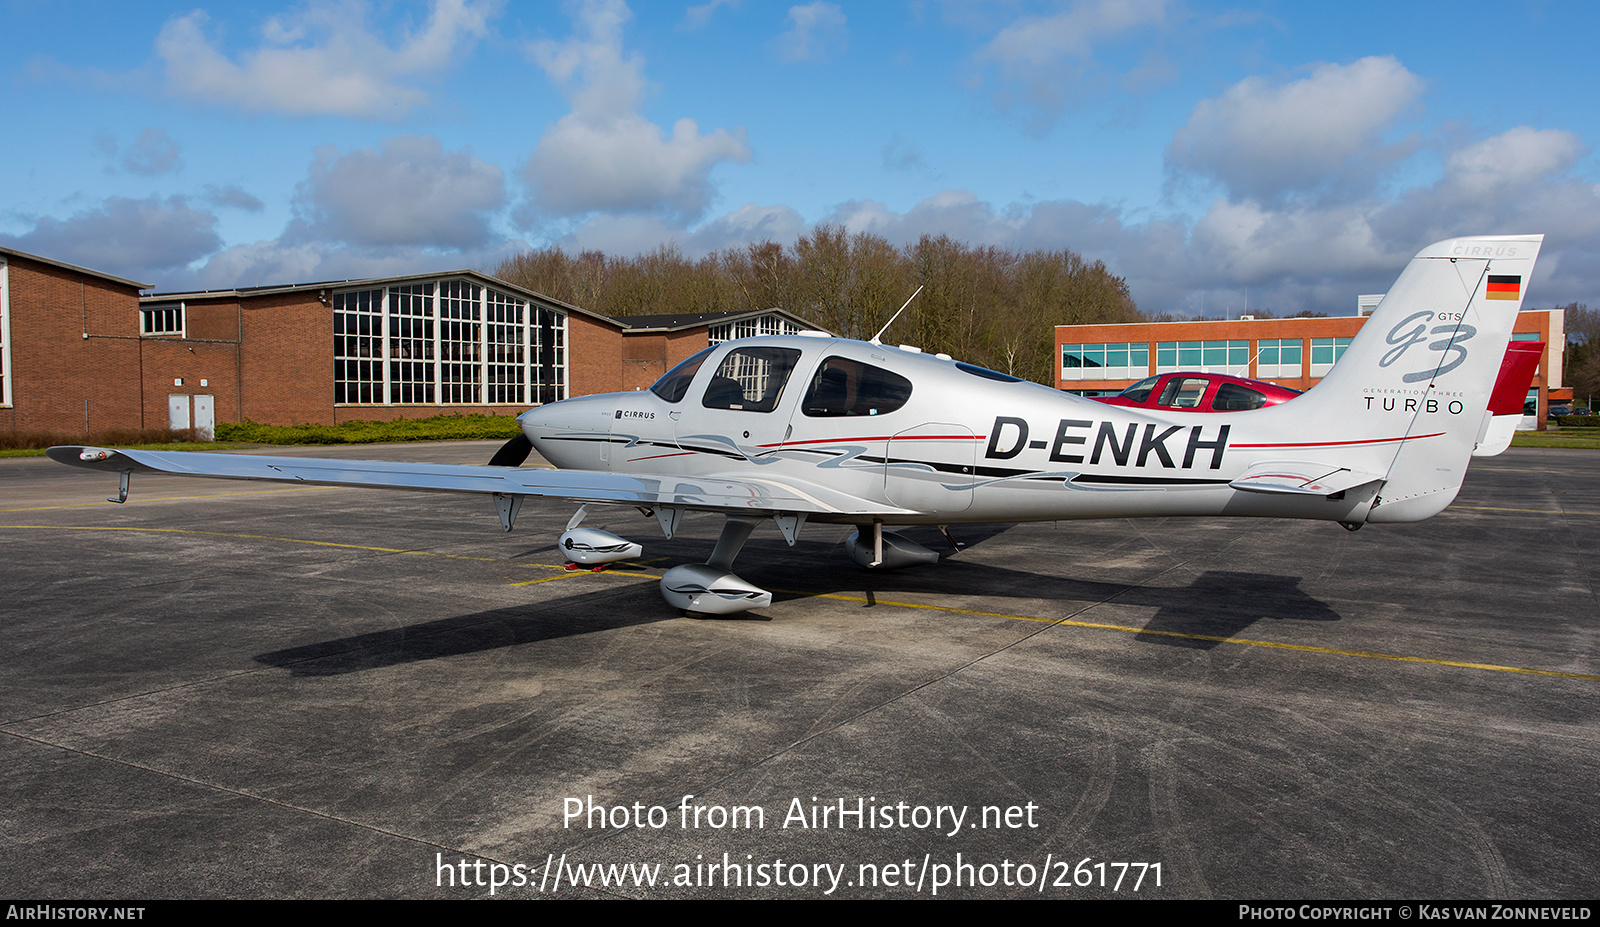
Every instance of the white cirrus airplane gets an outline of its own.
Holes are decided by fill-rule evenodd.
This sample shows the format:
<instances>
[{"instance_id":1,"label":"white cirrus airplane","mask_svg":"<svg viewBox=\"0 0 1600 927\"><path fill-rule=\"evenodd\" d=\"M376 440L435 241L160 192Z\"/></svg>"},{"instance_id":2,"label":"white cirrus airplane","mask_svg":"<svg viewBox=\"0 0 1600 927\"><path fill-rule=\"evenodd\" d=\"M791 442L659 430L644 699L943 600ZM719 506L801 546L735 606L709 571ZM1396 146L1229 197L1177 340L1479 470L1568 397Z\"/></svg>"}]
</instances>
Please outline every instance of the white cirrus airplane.
<instances>
[{"instance_id":1,"label":"white cirrus airplane","mask_svg":"<svg viewBox=\"0 0 1600 927\"><path fill-rule=\"evenodd\" d=\"M771 519L791 546L807 521L858 526L845 548L864 567L896 567L938 561L936 553L883 527L1147 516L1254 516L1328 520L1354 530L1367 523L1417 522L1443 511L1457 494L1470 458L1491 429L1490 397L1543 236L1487 236L1444 240L1418 252L1333 369L1316 387L1290 402L1243 412L1207 413L1115 407L911 348L843 340L819 333L745 339L710 347L675 366L647 391L578 397L538 407L519 416L522 432L483 466L56 447L48 455L65 464L120 473L123 502L132 472L486 494L495 498L503 529L510 530L525 496L549 496L582 503L559 541L563 553L580 564L603 564L640 555L640 545L580 524L588 504L628 505L654 516L670 539L684 510L722 512L727 522L707 563L676 566L660 578L669 604L690 612L724 614L770 605L771 595L732 573L733 561L754 528ZM532 448L559 469L520 468Z\"/></svg>"}]
</instances>

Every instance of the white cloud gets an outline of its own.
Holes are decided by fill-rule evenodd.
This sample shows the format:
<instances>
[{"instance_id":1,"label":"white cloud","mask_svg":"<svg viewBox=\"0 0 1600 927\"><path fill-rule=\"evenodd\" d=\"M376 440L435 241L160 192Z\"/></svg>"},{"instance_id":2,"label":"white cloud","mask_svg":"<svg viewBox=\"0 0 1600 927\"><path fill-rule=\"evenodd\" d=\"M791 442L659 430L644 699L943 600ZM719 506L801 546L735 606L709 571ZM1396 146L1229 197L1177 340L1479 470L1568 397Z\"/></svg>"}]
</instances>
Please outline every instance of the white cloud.
<instances>
[{"instance_id":1,"label":"white cloud","mask_svg":"<svg viewBox=\"0 0 1600 927\"><path fill-rule=\"evenodd\" d=\"M160 271L181 267L219 249L223 243L216 231L217 219L212 213L190 206L185 197L175 196L166 199L109 197L97 207L81 211L64 220L47 217L38 218L33 229L21 235L0 235L0 242L8 247L143 281Z\"/></svg>"},{"instance_id":2,"label":"white cloud","mask_svg":"<svg viewBox=\"0 0 1600 927\"><path fill-rule=\"evenodd\" d=\"M1463 147L1447 155L1443 177L1432 186L1402 192L1374 222L1389 241L1425 237L1431 240L1462 234L1545 232L1555 241L1576 241L1600 234L1600 186L1573 175L1572 170L1585 148L1576 136L1558 130L1537 130L1523 126ZM1589 300L1588 293L1573 298Z\"/></svg>"},{"instance_id":3,"label":"white cloud","mask_svg":"<svg viewBox=\"0 0 1600 927\"><path fill-rule=\"evenodd\" d=\"M763 206L751 202L728 214L704 223L685 239L685 252L694 255L702 255L731 248L738 248L750 243L771 241L787 245L806 230L807 224L798 212L785 205Z\"/></svg>"},{"instance_id":4,"label":"white cloud","mask_svg":"<svg viewBox=\"0 0 1600 927\"><path fill-rule=\"evenodd\" d=\"M1415 142L1389 144L1380 135L1414 104L1424 84L1392 57L1367 57L1347 65L1321 64L1308 77L1279 87L1253 76L1229 88L1222 96L1196 105L1187 124L1176 132L1166 154L1169 168L1216 179L1235 197L1270 199L1315 189L1362 193L1372 188L1381 169L1415 150Z\"/></svg>"},{"instance_id":5,"label":"white cloud","mask_svg":"<svg viewBox=\"0 0 1600 927\"><path fill-rule=\"evenodd\" d=\"M1451 155L1446 166L1446 177L1464 191L1480 195L1531 182L1569 169L1585 151L1585 147L1575 134L1558 130L1538 130L1522 126L1469 146Z\"/></svg>"},{"instance_id":6,"label":"white cloud","mask_svg":"<svg viewBox=\"0 0 1600 927\"><path fill-rule=\"evenodd\" d=\"M266 206L261 200L237 185L224 185L207 184L204 188L205 199L215 206L241 209L252 212L262 212Z\"/></svg>"},{"instance_id":7,"label":"white cloud","mask_svg":"<svg viewBox=\"0 0 1600 927\"><path fill-rule=\"evenodd\" d=\"M675 245L688 258L695 259L730 248L741 248L750 243L770 241L787 246L808 229L808 225L798 212L786 205L762 206L751 202L728 214L714 218L692 231L686 231L657 217L642 215L594 215L554 243L569 251L594 250L617 256L634 255L650 252L667 243Z\"/></svg>"},{"instance_id":8,"label":"white cloud","mask_svg":"<svg viewBox=\"0 0 1600 927\"><path fill-rule=\"evenodd\" d=\"M781 61L792 63L809 61L822 62L844 51L848 46L847 20L839 5L819 0L806 5L790 7L786 18L789 28L775 39L775 48Z\"/></svg>"},{"instance_id":9,"label":"white cloud","mask_svg":"<svg viewBox=\"0 0 1600 927\"><path fill-rule=\"evenodd\" d=\"M1361 272L1372 273L1392 266L1399 255L1382 248L1372 227L1373 206L1347 205L1319 208L1301 205L1285 208L1267 208L1253 202L1236 203L1220 199L1192 228L1190 250L1212 281L1224 284L1260 284L1312 274ZM1413 252L1428 242L1416 242Z\"/></svg>"},{"instance_id":10,"label":"white cloud","mask_svg":"<svg viewBox=\"0 0 1600 927\"><path fill-rule=\"evenodd\" d=\"M153 127L142 130L135 140L123 154L121 160L122 166L127 172L149 176L176 170L182 166L178 144L169 137L163 129Z\"/></svg>"},{"instance_id":11,"label":"white cloud","mask_svg":"<svg viewBox=\"0 0 1600 927\"><path fill-rule=\"evenodd\" d=\"M928 166L923 160L917 148L897 131L882 151L883 161L885 169L904 172L921 171L928 171Z\"/></svg>"},{"instance_id":12,"label":"white cloud","mask_svg":"<svg viewBox=\"0 0 1600 927\"><path fill-rule=\"evenodd\" d=\"M1062 58L1090 59L1096 43L1138 28L1159 26L1166 23L1168 0L1082 0L1064 11L1050 16L1023 18L1000 31L979 54L1011 67L1042 66Z\"/></svg>"},{"instance_id":13,"label":"white cloud","mask_svg":"<svg viewBox=\"0 0 1600 927\"><path fill-rule=\"evenodd\" d=\"M331 145L318 148L307 179L298 188L296 207L299 218L287 237L344 242L358 245L411 246L459 250L483 247L493 237L488 218L506 203L504 176L500 168L474 157L466 150L446 153L438 139L431 136L396 135L383 141L381 149L361 148L342 155Z\"/></svg>"},{"instance_id":14,"label":"white cloud","mask_svg":"<svg viewBox=\"0 0 1600 927\"><path fill-rule=\"evenodd\" d=\"M914 242L923 234L947 234L960 241L975 245L999 244L1015 236L1018 224L996 213L990 204L981 201L968 190L946 190L920 202L904 213L896 213L880 201L854 200L841 204L822 220L823 224L842 226L853 234L864 232L881 236L898 245Z\"/></svg>"},{"instance_id":15,"label":"white cloud","mask_svg":"<svg viewBox=\"0 0 1600 927\"><path fill-rule=\"evenodd\" d=\"M717 10L724 6L735 8L739 6L740 0L709 0L709 2L687 7L683 21L679 25L679 30L688 32L697 31L708 25Z\"/></svg>"},{"instance_id":16,"label":"white cloud","mask_svg":"<svg viewBox=\"0 0 1600 927\"><path fill-rule=\"evenodd\" d=\"M164 61L169 89L178 95L255 112L279 112L303 116L334 115L365 119L396 120L428 100L427 94L408 83L414 79L444 69L467 44L485 34L490 7L461 0L437 0L425 25L391 44L370 30L364 4L315 2L294 15L269 19L261 28L263 43L232 60L220 49L220 40L206 35L207 15L199 10L168 20L156 40L156 53Z\"/></svg>"},{"instance_id":17,"label":"white cloud","mask_svg":"<svg viewBox=\"0 0 1600 927\"><path fill-rule=\"evenodd\" d=\"M548 128L521 173L530 186L533 209L521 211L521 220L533 225L541 215L579 215L596 211L652 213L684 224L701 216L714 196L709 172L724 160L743 164L751 156L740 131L716 130L702 134L694 119L678 119L669 135L637 112L646 87L641 56L623 54L622 27L632 14L617 0L596 0L579 8L576 35L564 42L544 41L531 48L534 59L568 97L573 111Z\"/></svg>"},{"instance_id":18,"label":"white cloud","mask_svg":"<svg viewBox=\"0 0 1600 927\"><path fill-rule=\"evenodd\" d=\"M1003 77L994 99L1005 110L1023 101L1039 109L1048 120L1082 92L1082 85L1100 66L1095 58L1096 47L1165 28L1172 17L1171 0L1079 0L1053 16L1026 16L1004 27L975 55L978 65L997 65ZM1132 69L1129 79L1142 86L1173 72L1158 56ZM1017 98L1010 82L1021 84L1021 100Z\"/></svg>"},{"instance_id":19,"label":"white cloud","mask_svg":"<svg viewBox=\"0 0 1600 927\"><path fill-rule=\"evenodd\" d=\"M97 133L94 140L94 147L124 172L146 176L153 176L178 170L183 166L179 146L162 128L150 127L141 131L132 144L125 149L120 147L114 135L108 132ZM116 167L109 165L105 168L106 173L116 173Z\"/></svg>"},{"instance_id":20,"label":"white cloud","mask_svg":"<svg viewBox=\"0 0 1600 927\"><path fill-rule=\"evenodd\" d=\"M195 271L185 270L164 276L158 288L167 290L197 288L215 289L324 280L407 275L466 269L491 270L503 260L526 247L523 243L500 242L472 251L442 253L422 247L360 247L324 242L290 242L281 238L233 246L214 255Z\"/></svg>"}]
</instances>

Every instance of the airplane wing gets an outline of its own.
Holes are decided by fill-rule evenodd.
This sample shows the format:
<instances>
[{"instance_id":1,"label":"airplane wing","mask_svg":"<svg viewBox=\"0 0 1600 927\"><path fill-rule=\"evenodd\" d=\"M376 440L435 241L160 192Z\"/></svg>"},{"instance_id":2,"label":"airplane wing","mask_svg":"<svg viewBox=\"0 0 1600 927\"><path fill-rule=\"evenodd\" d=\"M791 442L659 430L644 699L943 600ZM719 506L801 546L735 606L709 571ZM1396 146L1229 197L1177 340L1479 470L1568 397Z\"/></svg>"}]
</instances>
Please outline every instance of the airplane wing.
<instances>
[{"instance_id":1,"label":"airplane wing","mask_svg":"<svg viewBox=\"0 0 1600 927\"><path fill-rule=\"evenodd\" d=\"M893 508L805 481L713 476L705 477L632 475L594 471L181 452L163 452L74 446L51 447L46 454L59 463L115 473L154 472L186 476L428 491L552 497L592 503L677 507L726 512L857 516L911 514L910 510Z\"/></svg>"}]
</instances>

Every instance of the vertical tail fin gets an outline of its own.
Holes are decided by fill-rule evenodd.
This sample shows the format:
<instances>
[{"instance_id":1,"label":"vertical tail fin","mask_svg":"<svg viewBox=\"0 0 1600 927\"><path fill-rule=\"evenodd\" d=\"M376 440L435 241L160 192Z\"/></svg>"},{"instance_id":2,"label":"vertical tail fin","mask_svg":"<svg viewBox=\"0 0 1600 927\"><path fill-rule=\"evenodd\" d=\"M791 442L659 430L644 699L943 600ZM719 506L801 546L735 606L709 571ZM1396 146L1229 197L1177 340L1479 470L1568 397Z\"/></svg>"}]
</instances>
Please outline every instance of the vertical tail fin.
<instances>
[{"instance_id":1,"label":"vertical tail fin","mask_svg":"<svg viewBox=\"0 0 1600 927\"><path fill-rule=\"evenodd\" d=\"M1461 237L1436 243L1417 253L1330 373L1308 394L1288 406L1304 403L1319 428L1331 428L1360 437L1350 444L1371 444L1367 466L1386 474L1384 486L1367 520L1375 522L1417 521L1439 513L1454 499L1470 458L1544 236Z\"/></svg>"}]
</instances>

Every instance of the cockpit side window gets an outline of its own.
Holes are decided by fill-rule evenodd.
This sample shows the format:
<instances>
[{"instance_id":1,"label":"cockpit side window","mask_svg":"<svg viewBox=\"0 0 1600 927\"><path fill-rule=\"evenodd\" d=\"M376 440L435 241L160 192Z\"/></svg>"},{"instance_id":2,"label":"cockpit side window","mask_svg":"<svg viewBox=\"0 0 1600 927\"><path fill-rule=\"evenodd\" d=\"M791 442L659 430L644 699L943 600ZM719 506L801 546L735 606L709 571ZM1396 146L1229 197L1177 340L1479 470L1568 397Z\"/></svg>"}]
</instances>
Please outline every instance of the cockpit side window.
<instances>
[{"instance_id":1,"label":"cockpit side window","mask_svg":"<svg viewBox=\"0 0 1600 927\"><path fill-rule=\"evenodd\" d=\"M691 356L674 367L660 378L649 389L665 401L673 403L680 402L687 392L696 373L713 349L708 348Z\"/></svg>"},{"instance_id":2,"label":"cockpit side window","mask_svg":"<svg viewBox=\"0 0 1600 927\"><path fill-rule=\"evenodd\" d=\"M1209 378L1187 377L1173 377L1166 385L1157 404L1163 406L1188 409L1199 408L1210 383Z\"/></svg>"},{"instance_id":3,"label":"cockpit side window","mask_svg":"<svg viewBox=\"0 0 1600 927\"><path fill-rule=\"evenodd\" d=\"M911 395L912 385L909 380L891 371L845 358L834 356L826 359L819 367L802 402L803 414L810 417L871 416L891 413L905 405Z\"/></svg>"},{"instance_id":4,"label":"cockpit side window","mask_svg":"<svg viewBox=\"0 0 1600 927\"><path fill-rule=\"evenodd\" d=\"M1219 385L1217 393L1212 402L1212 409L1218 411L1247 411L1263 407L1266 403L1267 398L1264 393L1238 384L1224 382Z\"/></svg>"},{"instance_id":5,"label":"cockpit side window","mask_svg":"<svg viewBox=\"0 0 1600 927\"><path fill-rule=\"evenodd\" d=\"M797 349L770 347L746 347L731 351L720 364L707 387L702 403L706 408L761 412L771 412L777 405L785 385L801 355Z\"/></svg>"}]
</instances>

